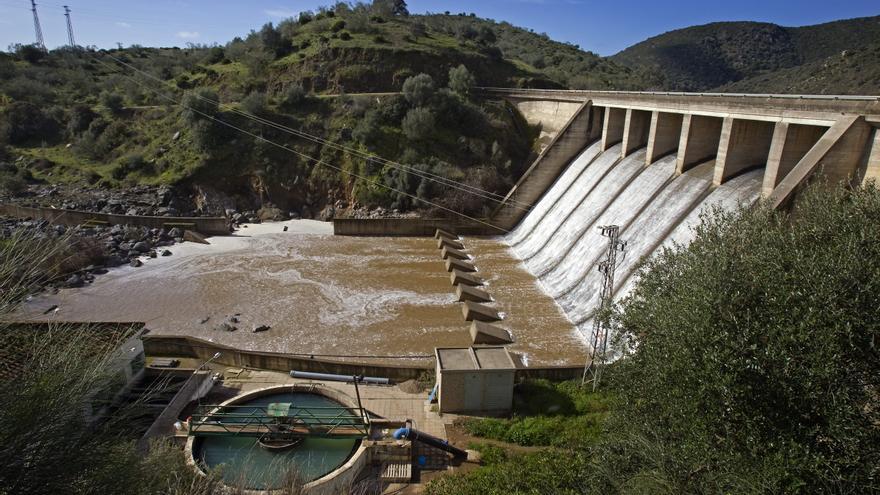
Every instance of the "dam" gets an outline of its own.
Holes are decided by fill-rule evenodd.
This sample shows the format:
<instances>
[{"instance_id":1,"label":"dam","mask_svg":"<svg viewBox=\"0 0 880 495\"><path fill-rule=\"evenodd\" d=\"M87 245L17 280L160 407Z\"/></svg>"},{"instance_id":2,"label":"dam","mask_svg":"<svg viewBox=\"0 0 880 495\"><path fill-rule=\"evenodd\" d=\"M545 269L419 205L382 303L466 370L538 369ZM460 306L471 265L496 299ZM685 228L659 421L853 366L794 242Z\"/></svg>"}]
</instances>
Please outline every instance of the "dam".
<instances>
[{"instance_id":1,"label":"dam","mask_svg":"<svg viewBox=\"0 0 880 495\"><path fill-rule=\"evenodd\" d=\"M511 347L523 366L581 366L589 351L585 342L598 303L603 276L595 269L608 245L597 227L617 224L626 247L615 270L614 299L624 298L636 281L639 262L667 247L690 242L702 214L714 208L729 210L764 200L773 207L785 208L796 198L799 188L815 174L856 185L880 178L880 100L876 97L837 97L529 90L481 88L483 97L505 100L541 129L541 154L491 214L480 222L451 218L421 219L336 219L332 225L300 221L282 234L280 224L252 225L233 236L212 238L212 246L183 245L171 259L155 260L139 270L123 268L82 289L67 289L29 301L23 313L30 318L75 321L144 321L153 335L185 336L240 349L367 363L427 363L434 348L469 346L470 338L449 272L454 266L473 267L481 297L489 297L481 317L500 318L498 325L515 337ZM438 227L461 235L462 244L440 249L431 237ZM239 331L218 332L217 324L234 318ZM269 327L266 333L251 333L256 327Z\"/></svg>"}]
</instances>

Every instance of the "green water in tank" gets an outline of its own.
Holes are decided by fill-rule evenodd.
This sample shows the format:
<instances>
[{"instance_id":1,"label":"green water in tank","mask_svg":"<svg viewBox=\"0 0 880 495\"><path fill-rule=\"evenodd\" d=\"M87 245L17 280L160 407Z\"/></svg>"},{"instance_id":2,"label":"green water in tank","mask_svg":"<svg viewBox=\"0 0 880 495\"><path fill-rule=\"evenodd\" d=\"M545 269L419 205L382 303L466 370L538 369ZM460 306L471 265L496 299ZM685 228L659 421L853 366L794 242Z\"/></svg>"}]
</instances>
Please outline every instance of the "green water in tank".
<instances>
[{"instance_id":1,"label":"green water in tank","mask_svg":"<svg viewBox=\"0 0 880 495\"><path fill-rule=\"evenodd\" d=\"M275 489L281 487L294 476L303 484L322 477L344 464L358 444L360 440L309 437L295 447L281 451L271 451L261 447L255 437L218 436L199 438L194 449L194 457L208 470L219 469L226 484L249 489ZM321 407L340 406L337 402L321 395L306 393L284 393L264 396L235 405L240 406L267 406L271 403L292 403L298 406ZM244 409L236 412L246 413L253 410Z\"/></svg>"}]
</instances>

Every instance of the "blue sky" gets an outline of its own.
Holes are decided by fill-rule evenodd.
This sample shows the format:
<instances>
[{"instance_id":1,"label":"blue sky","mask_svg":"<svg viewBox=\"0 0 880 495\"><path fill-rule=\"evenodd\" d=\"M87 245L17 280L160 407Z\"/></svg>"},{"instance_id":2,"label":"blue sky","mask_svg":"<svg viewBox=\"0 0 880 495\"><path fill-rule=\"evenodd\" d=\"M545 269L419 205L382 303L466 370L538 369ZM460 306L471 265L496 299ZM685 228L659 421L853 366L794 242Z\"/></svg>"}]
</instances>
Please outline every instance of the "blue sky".
<instances>
[{"instance_id":1,"label":"blue sky","mask_svg":"<svg viewBox=\"0 0 880 495\"><path fill-rule=\"evenodd\" d=\"M701 0L631 0L624 2L601 0L409 0L411 12L474 12L480 16L508 22L549 34L554 39L571 42L603 55L610 55L634 43L669 30L708 22L730 20L748 20L772 22L788 26L808 25L840 19L880 14L880 2L876 0L734 0L721 2ZM62 5L70 5L77 44L104 47L135 44L149 46L184 46L187 42L206 43L223 43L262 25L330 2L307 0L250 0L246 1L198 0L155 0L134 2L117 0L38 0L38 10L47 46L54 47L66 43L66 31ZM0 49L12 43L33 41L33 28L29 0L0 0Z\"/></svg>"}]
</instances>

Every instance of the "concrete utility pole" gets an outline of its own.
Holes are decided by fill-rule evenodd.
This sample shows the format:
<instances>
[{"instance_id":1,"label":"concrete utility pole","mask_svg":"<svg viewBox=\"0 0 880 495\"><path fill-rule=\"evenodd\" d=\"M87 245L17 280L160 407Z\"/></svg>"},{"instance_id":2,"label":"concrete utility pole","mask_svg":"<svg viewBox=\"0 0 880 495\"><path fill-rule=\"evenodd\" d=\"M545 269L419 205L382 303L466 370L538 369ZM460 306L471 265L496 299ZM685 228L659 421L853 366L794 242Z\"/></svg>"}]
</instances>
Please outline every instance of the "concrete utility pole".
<instances>
[{"instance_id":1,"label":"concrete utility pole","mask_svg":"<svg viewBox=\"0 0 880 495\"><path fill-rule=\"evenodd\" d=\"M603 284L600 294L599 308L593 318L593 329L590 342L592 349L592 354L585 367L582 379L582 384L586 383L588 378L592 380L594 392L598 387L606 358L608 328L604 324L601 313L610 305L612 299L614 283L614 275L617 264L617 252L623 252L627 243L619 240L619 225L599 226L602 235L609 238L609 243L605 259L598 264L598 270L604 275Z\"/></svg>"},{"instance_id":2,"label":"concrete utility pole","mask_svg":"<svg viewBox=\"0 0 880 495\"><path fill-rule=\"evenodd\" d=\"M70 47L76 47L70 14L70 10L67 5L63 6L65 13L68 34L69 44Z\"/></svg>"},{"instance_id":3,"label":"concrete utility pole","mask_svg":"<svg viewBox=\"0 0 880 495\"><path fill-rule=\"evenodd\" d=\"M35 0L31 0L32 9L34 26L35 30L36 44L41 49L45 50L44 40L37 12Z\"/></svg>"}]
</instances>

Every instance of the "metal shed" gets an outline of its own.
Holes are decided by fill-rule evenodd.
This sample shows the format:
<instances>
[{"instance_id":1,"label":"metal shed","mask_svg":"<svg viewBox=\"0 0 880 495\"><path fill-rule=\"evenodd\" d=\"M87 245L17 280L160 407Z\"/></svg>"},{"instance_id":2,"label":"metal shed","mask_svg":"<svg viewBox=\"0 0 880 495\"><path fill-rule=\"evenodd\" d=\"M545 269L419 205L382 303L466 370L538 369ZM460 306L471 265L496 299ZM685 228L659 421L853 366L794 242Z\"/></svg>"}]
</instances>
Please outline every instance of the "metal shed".
<instances>
[{"instance_id":1,"label":"metal shed","mask_svg":"<svg viewBox=\"0 0 880 495\"><path fill-rule=\"evenodd\" d=\"M435 348L436 366L436 373L438 384L438 404L440 413L501 414L509 412L512 402L514 379L516 367L507 349L502 346L488 346L464 348Z\"/></svg>"}]
</instances>

